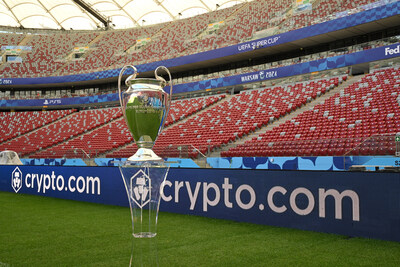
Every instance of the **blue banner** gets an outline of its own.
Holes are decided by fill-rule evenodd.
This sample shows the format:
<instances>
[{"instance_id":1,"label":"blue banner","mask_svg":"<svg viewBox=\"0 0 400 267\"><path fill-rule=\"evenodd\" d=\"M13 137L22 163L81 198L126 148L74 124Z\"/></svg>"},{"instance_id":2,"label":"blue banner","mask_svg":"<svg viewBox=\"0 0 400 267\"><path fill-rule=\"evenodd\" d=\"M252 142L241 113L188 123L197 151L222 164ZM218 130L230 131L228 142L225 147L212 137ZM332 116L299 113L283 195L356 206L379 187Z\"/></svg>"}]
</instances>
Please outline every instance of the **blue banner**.
<instances>
[{"instance_id":1,"label":"blue banner","mask_svg":"<svg viewBox=\"0 0 400 267\"><path fill-rule=\"evenodd\" d=\"M348 156L344 157L334 156L319 156L317 157L229 157L207 158L207 164L214 168L235 169L292 170L317 170L338 171L349 170L349 167L355 165L364 165L367 169L375 171L376 167L383 169L388 166L395 167L400 167L400 158L391 156ZM43 159L21 158L22 165L39 166L87 166L85 162L81 159ZM166 161L169 162L170 166L176 168L200 168L192 159L186 158L167 158ZM106 166L110 167L119 166L120 162L126 161L126 158L97 158L93 161L99 166Z\"/></svg>"},{"instance_id":2,"label":"blue banner","mask_svg":"<svg viewBox=\"0 0 400 267\"><path fill-rule=\"evenodd\" d=\"M103 95L98 95L82 97L61 98L51 99L33 99L25 100L21 99L11 100L0 99L0 107L10 107L31 106L35 106L44 107L48 106L75 105L98 103L117 101L119 101L118 94L105 94Z\"/></svg>"},{"instance_id":3,"label":"blue banner","mask_svg":"<svg viewBox=\"0 0 400 267\"><path fill-rule=\"evenodd\" d=\"M362 165L366 167L366 169L376 171L375 166L379 169L384 169L384 167L400 167L400 158L392 156L323 156L313 157L249 157L207 158L207 163L213 168L249 169L289 170L313 170L340 171L349 170L350 167L354 165Z\"/></svg>"},{"instance_id":4,"label":"blue banner","mask_svg":"<svg viewBox=\"0 0 400 267\"><path fill-rule=\"evenodd\" d=\"M170 170L163 192L161 210L165 211L247 222L354 236L400 241L400 173L358 172L300 171L242 170L216 169L191 169L175 168ZM118 167L109 167L2 166L0 174L0 191L30 194L106 204L128 206L127 197Z\"/></svg>"}]
</instances>

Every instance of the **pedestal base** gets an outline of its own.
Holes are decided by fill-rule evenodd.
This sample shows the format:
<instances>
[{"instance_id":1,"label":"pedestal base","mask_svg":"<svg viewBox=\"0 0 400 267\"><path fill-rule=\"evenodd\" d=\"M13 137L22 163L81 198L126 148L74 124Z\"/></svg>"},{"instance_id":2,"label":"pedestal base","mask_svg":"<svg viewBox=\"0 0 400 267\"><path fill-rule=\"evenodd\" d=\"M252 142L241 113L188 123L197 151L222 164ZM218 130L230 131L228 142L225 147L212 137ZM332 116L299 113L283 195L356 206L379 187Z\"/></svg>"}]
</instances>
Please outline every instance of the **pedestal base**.
<instances>
[{"instance_id":1,"label":"pedestal base","mask_svg":"<svg viewBox=\"0 0 400 267\"><path fill-rule=\"evenodd\" d=\"M119 167L124 183L130 206L132 223L133 235L136 238L151 238L156 236L157 232L157 223L159 207L161 196L161 188L167 176L170 167L166 165L163 160L155 161L132 161L128 160Z\"/></svg>"}]
</instances>

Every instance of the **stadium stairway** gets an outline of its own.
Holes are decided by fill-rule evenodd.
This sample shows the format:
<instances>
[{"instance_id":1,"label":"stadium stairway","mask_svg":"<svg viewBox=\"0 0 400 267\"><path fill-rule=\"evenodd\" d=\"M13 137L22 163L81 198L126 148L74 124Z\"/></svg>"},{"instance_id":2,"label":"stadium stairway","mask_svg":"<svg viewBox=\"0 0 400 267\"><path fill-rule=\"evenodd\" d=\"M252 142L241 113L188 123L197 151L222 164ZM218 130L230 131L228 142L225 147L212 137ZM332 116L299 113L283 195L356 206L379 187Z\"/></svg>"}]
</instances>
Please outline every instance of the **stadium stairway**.
<instances>
[{"instance_id":1,"label":"stadium stairway","mask_svg":"<svg viewBox=\"0 0 400 267\"><path fill-rule=\"evenodd\" d=\"M33 35L27 34L26 34L24 38L18 45L19 46L25 46L28 42L29 44L29 42L33 37Z\"/></svg>"},{"instance_id":2,"label":"stadium stairway","mask_svg":"<svg viewBox=\"0 0 400 267\"><path fill-rule=\"evenodd\" d=\"M228 143L228 144L216 149L209 154L208 157L220 157L221 152L227 151L231 148L244 143L249 140L271 129L280 125L302 113L305 111L310 109L317 105L325 102L325 100L362 78L364 76L348 76L346 80L345 80L338 86L332 89L303 106L289 113L284 116L277 119L265 126L264 126L248 135L243 135L242 138L238 138L233 142Z\"/></svg>"}]
</instances>

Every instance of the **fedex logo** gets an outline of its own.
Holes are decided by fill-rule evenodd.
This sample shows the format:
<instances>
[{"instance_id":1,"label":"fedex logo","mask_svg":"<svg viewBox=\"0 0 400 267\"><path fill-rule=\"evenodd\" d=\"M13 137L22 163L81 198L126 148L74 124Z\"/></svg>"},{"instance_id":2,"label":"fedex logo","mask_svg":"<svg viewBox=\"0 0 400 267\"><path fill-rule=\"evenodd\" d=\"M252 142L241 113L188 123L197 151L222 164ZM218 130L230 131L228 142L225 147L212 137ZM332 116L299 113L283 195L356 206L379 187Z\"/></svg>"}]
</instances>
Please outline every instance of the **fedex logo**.
<instances>
[{"instance_id":1,"label":"fedex logo","mask_svg":"<svg viewBox=\"0 0 400 267\"><path fill-rule=\"evenodd\" d=\"M399 54L400 52L400 45L397 45L397 47L392 49L393 48L387 47L385 49L385 56L390 55Z\"/></svg>"}]
</instances>

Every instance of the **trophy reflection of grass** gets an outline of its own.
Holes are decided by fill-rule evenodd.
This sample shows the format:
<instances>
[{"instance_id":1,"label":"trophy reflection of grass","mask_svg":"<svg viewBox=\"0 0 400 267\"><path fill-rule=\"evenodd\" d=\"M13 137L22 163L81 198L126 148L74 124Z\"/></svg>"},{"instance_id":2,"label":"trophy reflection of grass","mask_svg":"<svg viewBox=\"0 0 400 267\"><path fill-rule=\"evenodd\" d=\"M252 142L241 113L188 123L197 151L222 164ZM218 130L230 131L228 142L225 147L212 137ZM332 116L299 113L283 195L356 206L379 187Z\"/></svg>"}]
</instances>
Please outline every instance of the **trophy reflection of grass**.
<instances>
[{"instance_id":1,"label":"trophy reflection of grass","mask_svg":"<svg viewBox=\"0 0 400 267\"><path fill-rule=\"evenodd\" d=\"M126 108L126 121L131 132L134 138L138 145L143 145L140 147L152 148L153 144L157 137L163 117L165 109L160 105L151 102L158 100L146 94L141 95L132 95L128 101Z\"/></svg>"}]
</instances>

